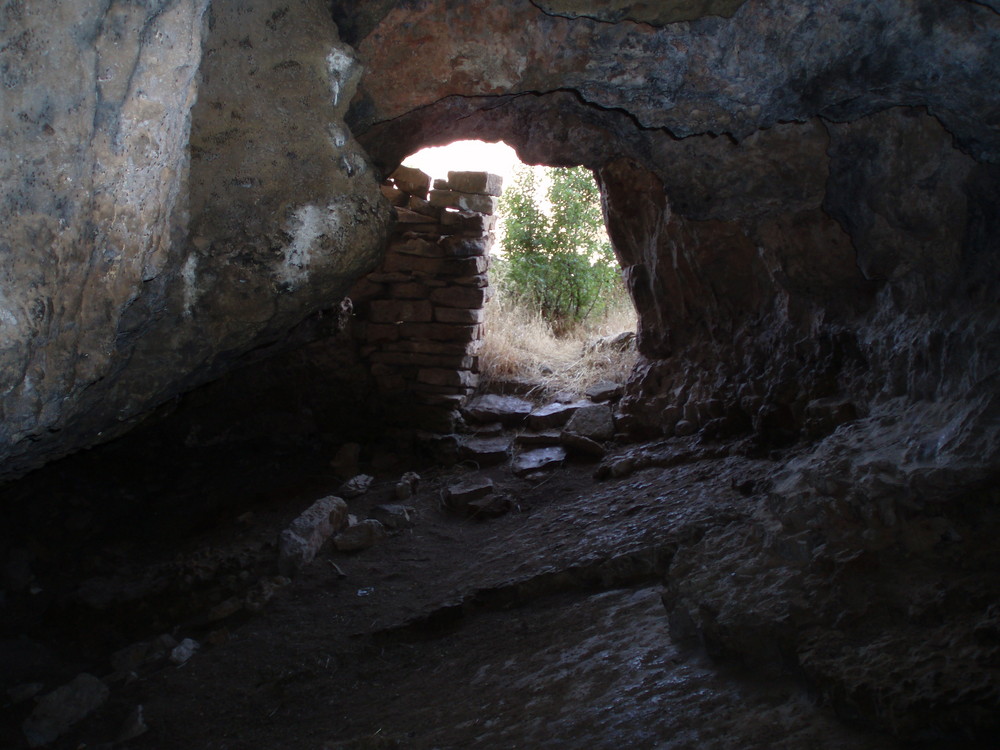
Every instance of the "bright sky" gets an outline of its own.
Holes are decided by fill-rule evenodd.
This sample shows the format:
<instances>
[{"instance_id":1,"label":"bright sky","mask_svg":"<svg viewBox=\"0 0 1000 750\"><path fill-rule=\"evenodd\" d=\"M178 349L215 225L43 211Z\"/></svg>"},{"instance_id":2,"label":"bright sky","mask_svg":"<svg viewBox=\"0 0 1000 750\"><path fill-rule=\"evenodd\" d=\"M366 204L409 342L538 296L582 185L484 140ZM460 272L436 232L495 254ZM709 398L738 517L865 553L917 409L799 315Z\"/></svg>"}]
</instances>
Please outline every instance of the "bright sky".
<instances>
[{"instance_id":1,"label":"bright sky","mask_svg":"<svg viewBox=\"0 0 1000 750\"><path fill-rule=\"evenodd\" d=\"M446 146L423 149L404 160L404 165L420 169L435 179L446 179L448 171L482 171L500 175L504 180L504 188L509 185L514 171L520 162L513 148L502 142L490 143L479 141L458 141Z\"/></svg>"}]
</instances>

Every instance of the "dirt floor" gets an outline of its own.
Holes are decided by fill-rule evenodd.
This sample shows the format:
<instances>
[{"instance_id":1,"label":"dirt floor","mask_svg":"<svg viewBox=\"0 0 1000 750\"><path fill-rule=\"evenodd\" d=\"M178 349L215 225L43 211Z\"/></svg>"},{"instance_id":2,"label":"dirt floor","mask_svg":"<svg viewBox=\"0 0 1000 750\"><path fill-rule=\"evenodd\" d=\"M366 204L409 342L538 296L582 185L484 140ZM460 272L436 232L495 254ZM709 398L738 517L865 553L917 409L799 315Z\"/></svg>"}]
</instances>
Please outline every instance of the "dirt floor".
<instances>
[{"instance_id":1,"label":"dirt floor","mask_svg":"<svg viewBox=\"0 0 1000 750\"><path fill-rule=\"evenodd\" d=\"M110 685L110 697L97 711L50 745L55 748L215 749L464 748L891 748L892 740L847 727L793 683L749 673L672 642L660 594L672 554L713 525L737 521L762 499L773 464L678 440L651 446L616 446L605 463L643 451L653 465L617 478L595 479L595 464L572 463L526 478L515 477L507 464L482 469L465 463L445 468L387 447L364 456L377 479L369 493L349 501L351 513L363 519L373 505L396 501L394 486L405 469L421 473L418 492L402 502L413 508L413 524L361 553L338 553L330 543L291 581L277 576L277 539L281 530L316 498L336 493L341 482L328 464L334 446L317 443L286 450L198 448L163 461L139 460L128 443L102 451L102 458L79 456L6 488L0 496L6 518L7 589L0 612L4 699L0 747L27 747L21 726L40 696L86 671ZM480 472L491 478L512 509L499 517L479 519L455 515L441 501L445 487ZM187 637L199 643L197 654L178 666L167 658L169 648Z\"/></svg>"}]
</instances>

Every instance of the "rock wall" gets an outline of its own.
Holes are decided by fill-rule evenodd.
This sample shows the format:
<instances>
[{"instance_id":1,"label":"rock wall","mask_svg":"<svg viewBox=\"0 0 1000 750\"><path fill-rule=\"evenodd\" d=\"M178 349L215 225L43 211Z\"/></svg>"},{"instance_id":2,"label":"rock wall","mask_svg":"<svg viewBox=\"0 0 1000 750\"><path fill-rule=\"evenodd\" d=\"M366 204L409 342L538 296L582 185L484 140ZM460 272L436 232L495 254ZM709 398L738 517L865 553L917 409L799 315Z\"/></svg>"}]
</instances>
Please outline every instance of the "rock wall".
<instances>
[{"instance_id":1,"label":"rock wall","mask_svg":"<svg viewBox=\"0 0 1000 750\"><path fill-rule=\"evenodd\" d=\"M488 274L496 200L501 191L501 177L481 172L450 172L447 180L437 180L430 191L430 177L418 170L400 166L381 189L395 207L397 223L380 267L358 281L349 293L355 314L355 329L361 357L369 363L378 394L379 407L389 425L448 433L454 431L459 408L478 383L478 353L483 333L484 305L492 295Z\"/></svg>"},{"instance_id":2,"label":"rock wall","mask_svg":"<svg viewBox=\"0 0 1000 750\"><path fill-rule=\"evenodd\" d=\"M341 298L354 279L377 262L391 220L366 158L342 121L360 71L351 50L340 42L324 3L318 1L241 3L185 0L139 4L83 2L47 8L17 1L0 8L0 66L3 82L0 231L0 478L15 475L43 461L123 432L159 404L246 361L247 353L272 344L301 319Z\"/></svg>"}]
</instances>

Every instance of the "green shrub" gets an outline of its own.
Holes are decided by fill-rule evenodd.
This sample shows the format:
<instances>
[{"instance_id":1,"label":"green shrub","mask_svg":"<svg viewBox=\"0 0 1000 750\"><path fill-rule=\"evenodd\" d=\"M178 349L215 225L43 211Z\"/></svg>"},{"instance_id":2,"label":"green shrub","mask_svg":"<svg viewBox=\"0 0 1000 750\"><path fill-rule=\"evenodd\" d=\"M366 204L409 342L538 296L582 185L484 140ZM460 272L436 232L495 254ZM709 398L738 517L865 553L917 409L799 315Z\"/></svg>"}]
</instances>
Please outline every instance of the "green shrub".
<instances>
[{"instance_id":1,"label":"green shrub","mask_svg":"<svg viewBox=\"0 0 1000 750\"><path fill-rule=\"evenodd\" d=\"M500 214L504 219L506 232L502 241L503 257L495 260L495 282L502 290L536 307L557 332L571 328L592 314L602 312L608 296L617 296L621 287L620 273L604 226L598 189L590 172L585 167L549 169L550 181L543 197L536 170L526 166L516 172L511 186L506 189L500 201Z\"/></svg>"}]
</instances>

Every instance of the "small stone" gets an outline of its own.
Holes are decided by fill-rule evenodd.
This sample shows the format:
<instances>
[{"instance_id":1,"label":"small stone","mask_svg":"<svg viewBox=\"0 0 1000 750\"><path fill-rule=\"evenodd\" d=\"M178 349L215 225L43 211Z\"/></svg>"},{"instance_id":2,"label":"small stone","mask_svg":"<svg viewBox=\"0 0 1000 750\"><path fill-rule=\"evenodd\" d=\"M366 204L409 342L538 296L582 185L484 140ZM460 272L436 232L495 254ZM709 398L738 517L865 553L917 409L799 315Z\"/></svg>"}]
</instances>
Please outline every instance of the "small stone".
<instances>
[{"instance_id":1,"label":"small stone","mask_svg":"<svg viewBox=\"0 0 1000 750\"><path fill-rule=\"evenodd\" d=\"M348 507L342 498L329 496L318 500L292 522L289 527L282 532L279 539L279 569L283 575L290 575L313 560L319 550L330 536L343 527L347 521Z\"/></svg>"},{"instance_id":2,"label":"small stone","mask_svg":"<svg viewBox=\"0 0 1000 750\"><path fill-rule=\"evenodd\" d=\"M621 397L623 390L623 385L610 381L602 381L587 389L585 394L588 399L596 403L600 403L610 401L614 401Z\"/></svg>"},{"instance_id":3,"label":"small stone","mask_svg":"<svg viewBox=\"0 0 1000 750\"><path fill-rule=\"evenodd\" d=\"M464 481L450 486L446 490L444 496L445 504L452 510L464 512L472 501L489 496L494 493L494 485L491 479L481 476L475 476Z\"/></svg>"},{"instance_id":4,"label":"small stone","mask_svg":"<svg viewBox=\"0 0 1000 750\"><path fill-rule=\"evenodd\" d=\"M500 422L508 426L515 426L522 423L532 411L534 407L532 403L516 397L493 394L487 394L470 401L462 411L464 417L473 422Z\"/></svg>"},{"instance_id":5,"label":"small stone","mask_svg":"<svg viewBox=\"0 0 1000 750\"><path fill-rule=\"evenodd\" d=\"M389 177L395 184L397 188L407 193L421 197L425 197L430 189L431 180L430 176L418 169L404 166L399 166Z\"/></svg>"},{"instance_id":6,"label":"small stone","mask_svg":"<svg viewBox=\"0 0 1000 750\"><path fill-rule=\"evenodd\" d=\"M189 638L185 638L171 651L169 659L173 664L180 665L185 663L200 649L200 644L196 641Z\"/></svg>"},{"instance_id":7,"label":"small stone","mask_svg":"<svg viewBox=\"0 0 1000 750\"><path fill-rule=\"evenodd\" d=\"M373 507L370 513L370 517L378 521L388 529L397 530L412 527L415 511L412 507L395 504L386 504Z\"/></svg>"},{"instance_id":8,"label":"small stone","mask_svg":"<svg viewBox=\"0 0 1000 750\"><path fill-rule=\"evenodd\" d=\"M51 743L77 723L99 708L106 702L110 691L105 683L93 675L82 673L73 680L43 697L29 717L24 721L22 728L30 747L40 747Z\"/></svg>"},{"instance_id":9,"label":"small stone","mask_svg":"<svg viewBox=\"0 0 1000 750\"><path fill-rule=\"evenodd\" d=\"M388 536L385 526L377 520L367 519L343 531L334 538L334 545L340 551L345 552L360 551L371 547Z\"/></svg>"},{"instance_id":10,"label":"small stone","mask_svg":"<svg viewBox=\"0 0 1000 750\"><path fill-rule=\"evenodd\" d=\"M344 483L340 489L340 493L343 497L348 499L360 496L366 493L372 485L374 478L370 475L362 474L358 474Z\"/></svg>"},{"instance_id":11,"label":"small stone","mask_svg":"<svg viewBox=\"0 0 1000 750\"><path fill-rule=\"evenodd\" d=\"M614 436L614 422L611 407L606 404L591 404L577 409L565 426L565 432L576 434L595 440L608 440Z\"/></svg>"},{"instance_id":12,"label":"small stone","mask_svg":"<svg viewBox=\"0 0 1000 750\"><path fill-rule=\"evenodd\" d=\"M513 473L518 476L524 476L537 471L554 468L560 465L565 461L567 454L565 448L558 446L553 446L533 450L522 453L515 459L512 468Z\"/></svg>"}]
</instances>

